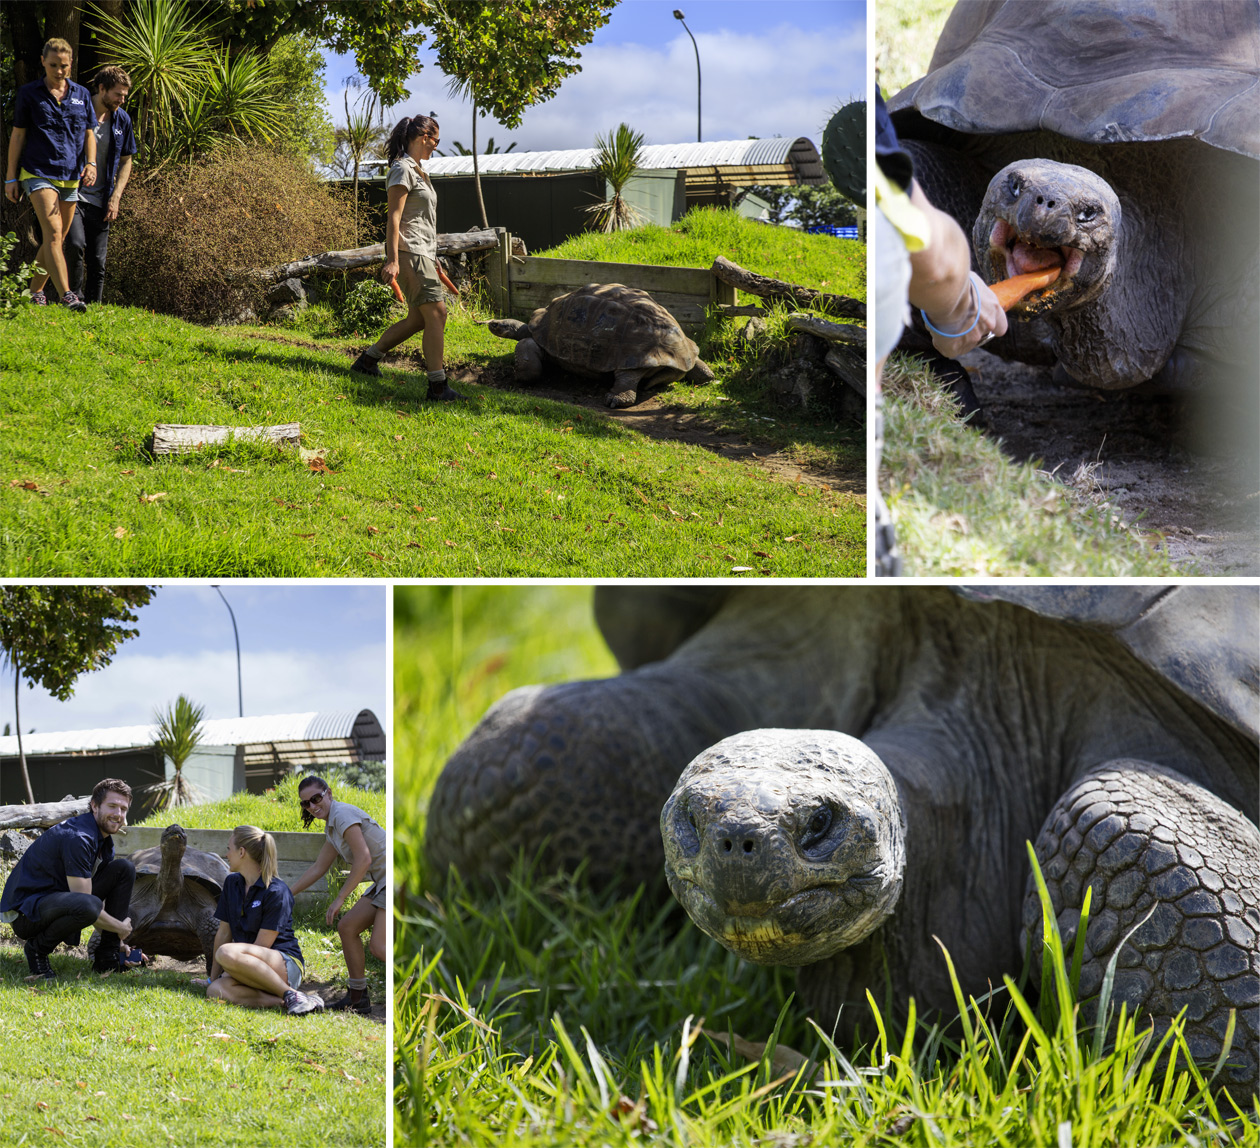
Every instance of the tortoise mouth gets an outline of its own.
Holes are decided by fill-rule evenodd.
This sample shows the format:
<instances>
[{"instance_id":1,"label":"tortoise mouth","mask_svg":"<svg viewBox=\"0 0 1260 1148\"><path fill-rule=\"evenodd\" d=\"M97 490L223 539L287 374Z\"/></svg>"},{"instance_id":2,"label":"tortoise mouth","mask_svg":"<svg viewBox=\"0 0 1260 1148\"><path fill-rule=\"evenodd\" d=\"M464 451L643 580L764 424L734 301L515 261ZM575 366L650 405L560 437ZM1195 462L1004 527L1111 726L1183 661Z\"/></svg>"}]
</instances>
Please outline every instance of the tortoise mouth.
<instances>
[{"instance_id":1,"label":"tortoise mouth","mask_svg":"<svg viewBox=\"0 0 1260 1148\"><path fill-rule=\"evenodd\" d=\"M1008 222L999 218L995 222L990 235L990 263L995 282L1021 275L1059 268L1058 278L1044 288L1031 292L1011 309L1029 311L1044 310L1069 294L1076 285L1074 280L1085 259L1085 251L1066 245L1043 245L1032 235L1020 232Z\"/></svg>"},{"instance_id":2,"label":"tortoise mouth","mask_svg":"<svg viewBox=\"0 0 1260 1148\"><path fill-rule=\"evenodd\" d=\"M698 927L737 955L760 964L805 965L829 956L843 944L836 938L843 921L845 904L840 885L831 882L818 884L796 891L779 900L748 903L722 903L700 884L668 872L672 892Z\"/></svg>"}]
</instances>

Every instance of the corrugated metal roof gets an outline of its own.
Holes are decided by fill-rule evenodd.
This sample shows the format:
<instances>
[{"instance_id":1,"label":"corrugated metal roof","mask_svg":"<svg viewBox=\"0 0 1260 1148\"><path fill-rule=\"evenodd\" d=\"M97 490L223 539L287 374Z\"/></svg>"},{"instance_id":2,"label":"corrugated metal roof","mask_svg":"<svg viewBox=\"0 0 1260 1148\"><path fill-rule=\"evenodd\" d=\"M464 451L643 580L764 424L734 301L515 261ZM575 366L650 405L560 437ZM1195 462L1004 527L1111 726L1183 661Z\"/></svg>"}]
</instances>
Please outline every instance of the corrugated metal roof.
<instances>
[{"instance_id":1,"label":"corrugated metal roof","mask_svg":"<svg viewBox=\"0 0 1260 1148\"><path fill-rule=\"evenodd\" d=\"M202 721L202 745L223 746L346 738L383 737L382 727L371 710L304 713L213 719ZM157 734L156 727L150 724L89 730L25 734L22 740L25 753L30 756L123 749L152 745ZM12 757L18 754L17 736L0 737L0 757Z\"/></svg>"},{"instance_id":2,"label":"corrugated metal roof","mask_svg":"<svg viewBox=\"0 0 1260 1148\"><path fill-rule=\"evenodd\" d=\"M773 137L775 138L697 143L649 145L643 146L640 170L651 170L722 166L778 165L789 163L800 170L815 166L822 170L816 146L808 138ZM589 171L596 165L596 148L550 151L496 153L477 156L481 174L539 171ZM424 163L425 171L434 176L473 174L472 156L432 157Z\"/></svg>"}]
</instances>

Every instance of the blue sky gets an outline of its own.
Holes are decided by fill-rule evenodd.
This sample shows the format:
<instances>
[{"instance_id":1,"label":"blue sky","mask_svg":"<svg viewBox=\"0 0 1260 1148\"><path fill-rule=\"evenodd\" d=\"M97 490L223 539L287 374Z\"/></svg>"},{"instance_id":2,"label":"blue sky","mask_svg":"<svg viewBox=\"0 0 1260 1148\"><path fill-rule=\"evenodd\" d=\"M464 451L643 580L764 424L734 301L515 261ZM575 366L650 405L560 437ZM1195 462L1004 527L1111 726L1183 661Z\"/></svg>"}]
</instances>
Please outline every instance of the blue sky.
<instances>
[{"instance_id":1,"label":"blue sky","mask_svg":"<svg viewBox=\"0 0 1260 1148\"><path fill-rule=\"evenodd\" d=\"M382 586L223 585L222 590L236 616L240 637L245 716L312 711L372 709L388 730L385 590ZM234 717L238 713L236 663L231 618L218 594L209 586L169 586L160 588L149 605L138 611L139 636L123 644L108 667L80 676L72 699L59 703L39 687L21 689L22 729L49 732L145 723L181 693L206 706L207 718ZM0 728L13 721L13 673L7 666L0 672Z\"/></svg>"},{"instance_id":2,"label":"blue sky","mask_svg":"<svg viewBox=\"0 0 1260 1148\"><path fill-rule=\"evenodd\" d=\"M699 47L702 84L702 133L705 141L775 136L806 136L818 143L823 125L837 106L865 93L866 43L864 0L622 0L582 54L582 72L566 80L554 98L527 111L520 127L509 131L488 118L478 120L479 151L491 135L500 148L515 140L519 151L586 147L623 121L643 133L647 144L691 142L696 138L696 61L692 43L672 11L679 6ZM471 143L471 105L447 95L447 80L426 53L424 69L407 83L412 97L385 113L389 124L406 115L438 113L444 141ZM354 71L354 58L329 55L325 78L331 118L343 122L342 87Z\"/></svg>"}]
</instances>

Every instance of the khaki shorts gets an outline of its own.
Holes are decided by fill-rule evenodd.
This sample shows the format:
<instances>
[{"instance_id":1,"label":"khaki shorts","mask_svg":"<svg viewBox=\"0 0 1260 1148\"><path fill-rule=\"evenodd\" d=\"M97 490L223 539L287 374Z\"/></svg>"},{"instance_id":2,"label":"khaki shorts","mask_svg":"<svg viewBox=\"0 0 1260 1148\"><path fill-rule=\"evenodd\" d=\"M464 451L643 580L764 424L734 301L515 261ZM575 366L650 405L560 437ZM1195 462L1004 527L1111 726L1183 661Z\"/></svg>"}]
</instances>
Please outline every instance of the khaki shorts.
<instances>
[{"instance_id":1,"label":"khaki shorts","mask_svg":"<svg viewBox=\"0 0 1260 1148\"><path fill-rule=\"evenodd\" d=\"M444 289L438 277L435 259L405 251L399 250L400 273L399 284L409 305L416 306L424 303L444 302Z\"/></svg>"}]
</instances>

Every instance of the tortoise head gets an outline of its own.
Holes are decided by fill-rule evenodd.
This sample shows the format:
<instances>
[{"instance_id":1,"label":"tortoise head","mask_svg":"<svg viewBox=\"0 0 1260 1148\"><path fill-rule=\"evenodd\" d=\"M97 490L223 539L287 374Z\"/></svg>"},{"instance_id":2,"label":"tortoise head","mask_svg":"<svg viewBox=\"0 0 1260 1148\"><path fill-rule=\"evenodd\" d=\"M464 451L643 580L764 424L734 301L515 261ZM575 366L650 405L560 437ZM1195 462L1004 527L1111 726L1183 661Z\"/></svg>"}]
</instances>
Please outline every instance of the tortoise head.
<instances>
[{"instance_id":1,"label":"tortoise head","mask_svg":"<svg viewBox=\"0 0 1260 1148\"><path fill-rule=\"evenodd\" d=\"M669 887L699 928L741 957L763 964L801 966L817 962L869 936L892 911L900 893L905 862L904 821L895 781L878 757L864 743L835 731L761 729L738 734L713 745L688 765L662 811L661 826Z\"/></svg>"},{"instance_id":2,"label":"tortoise head","mask_svg":"<svg viewBox=\"0 0 1260 1148\"><path fill-rule=\"evenodd\" d=\"M182 885L182 864L187 845L187 833L180 825L173 823L164 829L160 840L161 864L158 876L158 888L164 900L172 900L177 896Z\"/></svg>"},{"instance_id":3,"label":"tortoise head","mask_svg":"<svg viewBox=\"0 0 1260 1148\"><path fill-rule=\"evenodd\" d=\"M1114 274L1119 255L1122 215L1119 197L1103 178L1083 167L1041 159L1031 159L1008 164L991 179L972 233L977 262L990 283L1057 266L1060 275L1053 283L1016 305L1013 309L1030 315L1063 310L1089 303L1103 291Z\"/></svg>"}]
</instances>

